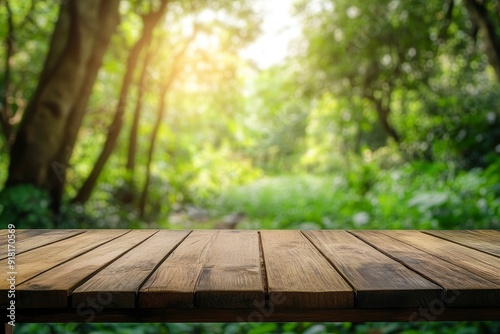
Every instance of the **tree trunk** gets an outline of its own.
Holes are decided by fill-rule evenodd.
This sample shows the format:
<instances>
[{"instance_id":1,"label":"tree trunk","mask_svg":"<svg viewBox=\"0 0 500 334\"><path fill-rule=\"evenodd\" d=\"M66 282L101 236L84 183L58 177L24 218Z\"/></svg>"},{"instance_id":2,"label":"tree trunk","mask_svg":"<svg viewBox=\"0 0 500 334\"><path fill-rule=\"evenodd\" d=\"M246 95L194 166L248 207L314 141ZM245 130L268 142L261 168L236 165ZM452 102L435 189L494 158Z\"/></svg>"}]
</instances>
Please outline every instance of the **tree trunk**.
<instances>
[{"instance_id":1,"label":"tree trunk","mask_svg":"<svg viewBox=\"0 0 500 334\"><path fill-rule=\"evenodd\" d=\"M179 72L179 63L187 50L187 49L194 39L198 31L198 25L194 26L193 33L179 52L174 55L174 57L170 73L168 78L160 88L160 102L157 115L158 115L151 136L150 145L148 153L146 168L146 179L141 194L139 205L139 213L141 218L144 218L148 192L151 174L150 172L150 168L152 161L157 137L160 126L165 113L166 96L171 86Z\"/></svg>"},{"instance_id":2,"label":"tree trunk","mask_svg":"<svg viewBox=\"0 0 500 334\"><path fill-rule=\"evenodd\" d=\"M496 74L497 81L500 81L500 37L497 33L497 30L494 23L490 17L486 5L486 1L468 0L463 0L463 3L469 14L472 23L481 29L484 35L485 51L489 62Z\"/></svg>"},{"instance_id":3,"label":"tree trunk","mask_svg":"<svg viewBox=\"0 0 500 334\"><path fill-rule=\"evenodd\" d=\"M381 125L386 134L391 138L399 145L402 142L401 137L399 134L389 121L390 110L389 103L384 104L382 98L376 98L373 94L365 95L373 104L374 103L378 116Z\"/></svg>"},{"instance_id":4,"label":"tree trunk","mask_svg":"<svg viewBox=\"0 0 500 334\"><path fill-rule=\"evenodd\" d=\"M146 178L141 195L139 203L139 216L144 219L145 212L145 208L147 199L147 195L149 187L151 174L150 172L150 168L152 161L154 151L158 132L161 124L161 121L163 117L165 112L166 98L166 91L162 89L158 111L158 114L151 137L146 166Z\"/></svg>"},{"instance_id":5,"label":"tree trunk","mask_svg":"<svg viewBox=\"0 0 500 334\"><path fill-rule=\"evenodd\" d=\"M132 83L134 73L138 62L139 56L144 47L148 47L151 41L153 31L156 25L165 14L168 0L163 0L159 9L143 17L143 31L141 36L131 50L127 61L127 65L118 102L113 120L108 130L108 134L103 148L90 174L85 181L75 197L73 198L72 203L85 203L89 198L105 165L112 153L116 145L117 140L122 128L123 121L123 117L127 103L129 90Z\"/></svg>"},{"instance_id":6,"label":"tree trunk","mask_svg":"<svg viewBox=\"0 0 500 334\"><path fill-rule=\"evenodd\" d=\"M145 79L148 65L153 55L152 51L149 51L145 57L137 85L138 93L132 124L130 133L128 150L127 163L126 167L132 174L135 167L135 160L137 148L137 140L140 117L142 111L143 97L146 89L145 84ZM133 182L133 175L132 180Z\"/></svg>"},{"instance_id":7,"label":"tree trunk","mask_svg":"<svg viewBox=\"0 0 500 334\"><path fill-rule=\"evenodd\" d=\"M119 0L67 0L62 3L58 20L52 38L49 52L35 92L28 105L15 140L12 146L8 177L6 187L26 183L34 184L50 191L53 211L58 211L64 187L65 174L89 96L105 51L119 21Z\"/></svg>"},{"instance_id":8,"label":"tree trunk","mask_svg":"<svg viewBox=\"0 0 500 334\"><path fill-rule=\"evenodd\" d=\"M0 122L2 126L4 136L8 147L12 146L13 132L13 128L10 122L12 115L8 99L10 88L11 59L14 54L14 26L11 7L9 1L5 1L7 12L7 33L5 42L6 48L4 79L1 87L0 88Z\"/></svg>"}]
</instances>

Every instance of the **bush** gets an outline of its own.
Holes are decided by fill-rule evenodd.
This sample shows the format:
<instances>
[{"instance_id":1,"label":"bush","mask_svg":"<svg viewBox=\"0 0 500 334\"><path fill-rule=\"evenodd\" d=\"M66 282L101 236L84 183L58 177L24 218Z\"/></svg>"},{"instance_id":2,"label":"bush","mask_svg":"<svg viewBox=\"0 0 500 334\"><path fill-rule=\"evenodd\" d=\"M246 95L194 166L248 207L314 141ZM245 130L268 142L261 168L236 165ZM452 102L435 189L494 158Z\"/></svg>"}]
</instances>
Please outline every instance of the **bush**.
<instances>
[{"instance_id":1,"label":"bush","mask_svg":"<svg viewBox=\"0 0 500 334\"><path fill-rule=\"evenodd\" d=\"M309 175L272 177L260 180L248 185L230 188L210 204L212 208L221 212L244 212L251 220L247 228L291 228L308 229L312 228L371 229L445 229L472 228L500 228L500 183L499 176L500 164L492 165L486 170L456 171L451 165L431 163L414 163L402 167L383 170L374 165L362 165L351 171L328 176L313 176Z\"/></svg>"},{"instance_id":2,"label":"bush","mask_svg":"<svg viewBox=\"0 0 500 334\"><path fill-rule=\"evenodd\" d=\"M0 194L0 219L3 227L7 224L13 224L20 228L53 228L52 214L49 208L50 199L48 193L32 185L17 185L17 186L6 188Z\"/></svg>"}]
</instances>

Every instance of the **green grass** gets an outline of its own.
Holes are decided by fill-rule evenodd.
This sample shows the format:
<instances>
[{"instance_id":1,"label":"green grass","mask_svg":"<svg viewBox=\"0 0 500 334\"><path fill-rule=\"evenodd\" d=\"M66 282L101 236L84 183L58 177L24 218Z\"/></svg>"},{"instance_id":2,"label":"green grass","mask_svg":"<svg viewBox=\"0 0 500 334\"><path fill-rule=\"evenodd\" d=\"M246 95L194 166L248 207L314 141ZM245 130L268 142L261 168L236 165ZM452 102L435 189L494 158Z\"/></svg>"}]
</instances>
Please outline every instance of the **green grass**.
<instances>
[{"instance_id":1,"label":"green grass","mask_svg":"<svg viewBox=\"0 0 500 334\"><path fill-rule=\"evenodd\" d=\"M273 228L308 229L320 228L333 229L419 229L500 228L500 210L498 166L493 166L488 170L461 171L457 173L443 165L425 165L419 164L391 170L378 170L362 168L361 171L328 176L317 176L305 175L269 177L247 185L229 188L210 204L213 210L221 212L244 212L249 218L246 224L238 227L249 228Z\"/></svg>"}]
</instances>

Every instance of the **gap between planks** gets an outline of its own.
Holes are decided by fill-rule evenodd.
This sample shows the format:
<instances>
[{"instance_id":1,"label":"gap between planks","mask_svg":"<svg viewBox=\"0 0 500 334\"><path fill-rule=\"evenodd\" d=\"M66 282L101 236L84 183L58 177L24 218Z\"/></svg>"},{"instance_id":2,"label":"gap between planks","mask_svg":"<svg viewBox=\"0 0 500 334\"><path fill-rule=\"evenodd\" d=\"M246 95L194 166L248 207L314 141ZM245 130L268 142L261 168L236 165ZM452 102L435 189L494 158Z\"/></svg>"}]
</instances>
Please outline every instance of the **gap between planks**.
<instances>
[{"instance_id":1,"label":"gap between planks","mask_svg":"<svg viewBox=\"0 0 500 334\"><path fill-rule=\"evenodd\" d=\"M71 292L77 287L101 271L105 267L148 238L157 233L157 231L151 230L142 230L137 233L123 233L119 237L91 249L70 260L65 262L26 281L18 286L19 300L19 306L23 308L66 307L71 300Z\"/></svg>"},{"instance_id":2,"label":"gap between planks","mask_svg":"<svg viewBox=\"0 0 500 334\"><path fill-rule=\"evenodd\" d=\"M57 249L67 244L68 239L61 240L23 253L16 257L19 263L18 268L18 275L16 283L19 284L34 278L54 268L72 260L90 251L95 248L103 245L130 232L130 230L104 230L111 235L108 239L104 238L102 241L100 237L92 237L92 234L96 234L95 230L86 230L85 232L74 236L78 239L88 239L92 240L95 238L97 240L92 246L81 252L79 248L73 248L70 256L59 256L62 250ZM23 260L30 260L34 261L34 255L38 256L37 252L40 252L44 248L48 249L50 253L48 256L44 253L45 257L42 262L33 263L29 264L23 263ZM7 287L7 282L0 282L0 289ZM51 256L58 255L61 261L55 261ZM41 266L41 270L35 270L34 264L39 267ZM20 266L27 266L24 269ZM3 301L3 300L0 296L0 300Z\"/></svg>"},{"instance_id":3,"label":"gap between planks","mask_svg":"<svg viewBox=\"0 0 500 334\"><path fill-rule=\"evenodd\" d=\"M345 281L351 288L353 290L354 296L354 308L357 308L358 306L357 290L355 288L352 284L348 279L339 269L324 253L309 237L302 229L300 232L318 251L326 260L337 272ZM340 231L344 231L348 232L346 230L342 230Z\"/></svg>"},{"instance_id":4,"label":"gap between planks","mask_svg":"<svg viewBox=\"0 0 500 334\"><path fill-rule=\"evenodd\" d=\"M55 230L49 229L45 230L41 229L29 230L24 229L22 230L16 230L15 236L16 236L15 250L16 256L26 252L32 250L58 242L69 239L86 232L83 230ZM0 260L3 260L7 258L7 246L0 251ZM1 238L6 237L5 233L0 236Z\"/></svg>"},{"instance_id":5,"label":"gap between planks","mask_svg":"<svg viewBox=\"0 0 500 334\"><path fill-rule=\"evenodd\" d=\"M135 304L135 308L138 309L139 307L139 300L138 296L139 292L144 285L150 278L153 274L170 255L180 246L193 231L194 230L190 230L187 234L179 243L175 245L173 249L164 256L162 260L158 262L156 266L154 268L147 276L139 286L136 292Z\"/></svg>"},{"instance_id":6,"label":"gap between planks","mask_svg":"<svg viewBox=\"0 0 500 334\"><path fill-rule=\"evenodd\" d=\"M493 283L500 285L500 278L498 275L498 269L500 266L500 259L491 254L485 253L475 249L471 248L418 231L414 236L409 236L409 231L405 230L398 230L393 232L381 231L381 233L385 234L398 241L409 245L431 255L479 276ZM445 247L442 245L448 245Z\"/></svg>"},{"instance_id":7,"label":"gap between planks","mask_svg":"<svg viewBox=\"0 0 500 334\"><path fill-rule=\"evenodd\" d=\"M263 304L265 292L263 286L258 236L258 231L232 231L226 230L216 231L196 230L180 244L178 248L161 264L139 291L139 308L156 308L175 307L182 308L205 307L209 308L220 307L225 308L252 307L254 299Z\"/></svg>"},{"instance_id":8,"label":"gap between planks","mask_svg":"<svg viewBox=\"0 0 500 334\"><path fill-rule=\"evenodd\" d=\"M380 251L390 256L429 280L444 288L444 294L440 298L448 307L496 307L500 306L500 285L494 283L468 270L458 266L451 262L447 261L414 246L400 241L378 231L353 231L353 233L361 239L372 245ZM412 231L415 236L422 235L417 231Z\"/></svg>"},{"instance_id":9,"label":"gap between planks","mask_svg":"<svg viewBox=\"0 0 500 334\"><path fill-rule=\"evenodd\" d=\"M259 229L258 233L259 251L262 278L264 291L264 303L265 307L269 307L269 289L267 273L264 252L263 248L261 231Z\"/></svg>"},{"instance_id":10,"label":"gap between planks","mask_svg":"<svg viewBox=\"0 0 500 334\"><path fill-rule=\"evenodd\" d=\"M74 308L89 297L99 298L100 294L106 294L110 299L106 307L117 308L132 308L137 307L137 292L155 270L169 255L192 231L175 231L157 230L153 234L127 251L76 287L72 293L71 304ZM130 275L130 279L125 279Z\"/></svg>"},{"instance_id":11,"label":"gap between planks","mask_svg":"<svg viewBox=\"0 0 500 334\"><path fill-rule=\"evenodd\" d=\"M443 289L443 291L446 291L446 289L431 278L417 271L408 265L408 264L396 257L392 254L390 252L386 252L375 245L363 239L355 233L357 231L352 231L348 230L347 232L376 250L381 253L385 255L404 266L408 269L423 277L428 280L437 285ZM393 239L397 241L399 241L399 240L392 238ZM409 246L416 248L414 246L410 245ZM432 254L428 254L431 255L432 257Z\"/></svg>"},{"instance_id":12,"label":"gap between planks","mask_svg":"<svg viewBox=\"0 0 500 334\"><path fill-rule=\"evenodd\" d=\"M493 256L500 257L500 250L495 248L491 249L490 247L496 244L500 244L500 233L497 234L496 238L492 234L496 232L496 230L445 230L429 231L421 231L422 233L436 237L446 241L449 241L459 245L479 251ZM469 239L464 239L464 234L468 234ZM491 232L487 237L483 234L486 232ZM493 238L495 240L486 240L489 238Z\"/></svg>"},{"instance_id":13,"label":"gap between planks","mask_svg":"<svg viewBox=\"0 0 500 334\"><path fill-rule=\"evenodd\" d=\"M427 305L433 300L437 299L443 291L442 287L433 283L418 273L409 269L382 252L344 230L325 230L321 231L308 231L304 232L318 249L352 286L356 293L357 300L356 307L364 308L413 307Z\"/></svg>"}]
</instances>

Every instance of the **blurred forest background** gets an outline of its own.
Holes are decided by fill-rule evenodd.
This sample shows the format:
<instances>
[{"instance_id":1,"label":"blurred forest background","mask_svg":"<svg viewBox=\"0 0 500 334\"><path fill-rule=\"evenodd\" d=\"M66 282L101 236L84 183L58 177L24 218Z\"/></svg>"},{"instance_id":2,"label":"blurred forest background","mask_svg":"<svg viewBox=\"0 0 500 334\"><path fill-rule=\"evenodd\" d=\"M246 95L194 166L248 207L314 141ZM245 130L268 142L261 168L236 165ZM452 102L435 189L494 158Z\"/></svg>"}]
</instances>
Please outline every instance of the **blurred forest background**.
<instances>
[{"instance_id":1,"label":"blurred forest background","mask_svg":"<svg viewBox=\"0 0 500 334\"><path fill-rule=\"evenodd\" d=\"M154 228L177 229L203 228L384 229L500 229L500 0L403 0L273 0L272 13L264 0L58 0L0 0L0 127L0 220L3 226L13 222L17 228ZM351 333L434 333L497 333L500 329L499 323L390 324L334 324L294 323L282 324L143 325L23 325L18 333ZM297 33L290 41L285 58L277 56L271 46L280 43L280 35L272 39L265 27L285 13ZM250 55L251 44L267 35L269 47Z\"/></svg>"}]
</instances>

